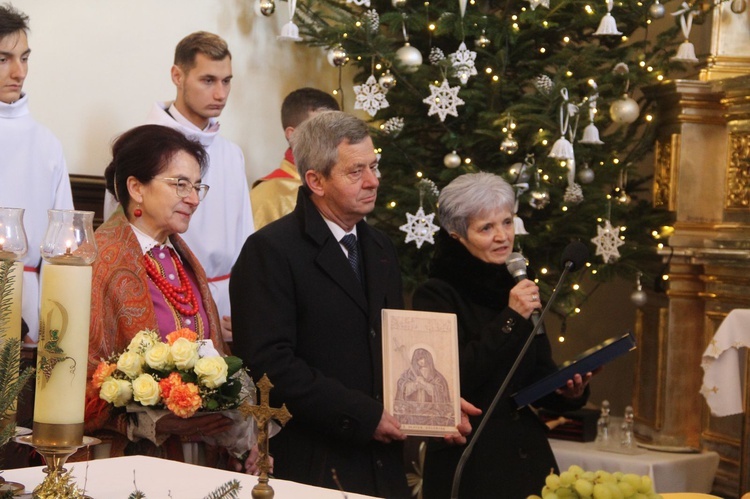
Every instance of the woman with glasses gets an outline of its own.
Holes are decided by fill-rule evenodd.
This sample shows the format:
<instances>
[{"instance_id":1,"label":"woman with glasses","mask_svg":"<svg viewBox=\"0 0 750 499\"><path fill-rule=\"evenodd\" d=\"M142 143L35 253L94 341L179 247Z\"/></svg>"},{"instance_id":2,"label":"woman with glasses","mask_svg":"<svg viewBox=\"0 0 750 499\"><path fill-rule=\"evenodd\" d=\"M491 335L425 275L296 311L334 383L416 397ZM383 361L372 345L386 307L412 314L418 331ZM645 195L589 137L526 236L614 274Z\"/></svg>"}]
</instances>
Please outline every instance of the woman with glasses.
<instances>
[{"instance_id":1,"label":"woman with glasses","mask_svg":"<svg viewBox=\"0 0 750 499\"><path fill-rule=\"evenodd\" d=\"M202 146L173 129L157 125L144 125L126 132L115 141L112 148L113 159L105 171L106 187L121 205L95 233L99 253L93 268L88 374L90 379L100 361L125 350L138 332L147 329L158 331L162 338L174 331L186 328L196 332L199 339L211 340L217 352L226 353L220 330L218 312L210 293L204 270L179 235L187 230L191 217L208 191L208 186L200 183L207 156ZM92 393L87 394L86 431L111 444L110 456L145 454L185 460L184 452L204 449L189 444L200 436L214 436L229 429L233 421L219 414L202 415L198 422L170 414L155 420L145 413L130 414L114 413L111 405L98 398L98 390L91 388ZM190 461L213 465L210 453L206 458L193 456Z\"/></svg>"}]
</instances>

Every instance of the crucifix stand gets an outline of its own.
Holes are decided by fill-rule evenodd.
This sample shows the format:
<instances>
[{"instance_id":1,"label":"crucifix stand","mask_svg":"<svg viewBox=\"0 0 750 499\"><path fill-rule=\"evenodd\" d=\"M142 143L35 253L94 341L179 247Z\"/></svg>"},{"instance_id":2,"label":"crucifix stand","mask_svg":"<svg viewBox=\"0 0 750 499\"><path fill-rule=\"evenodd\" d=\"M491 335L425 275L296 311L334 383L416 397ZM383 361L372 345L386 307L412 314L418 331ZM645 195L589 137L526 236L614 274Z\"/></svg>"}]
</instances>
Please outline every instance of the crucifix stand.
<instances>
[{"instance_id":1,"label":"crucifix stand","mask_svg":"<svg viewBox=\"0 0 750 499\"><path fill-rule=\"evenodd\" d=\"M274 495L273 488L268 484L270 467L268 449L268 426L271 420L276 420L283 426L293 417L284 404L279 408L271 408L269 402L269 392L274 387L265 373L256 385L260 393L260 404L253 406L246 403L239 408L245 418L253 416L258 428L258 447L259 451L258 466L260 472L258 483L252 490L252 499L272 499Z\"/></svg>"}]
</instances>

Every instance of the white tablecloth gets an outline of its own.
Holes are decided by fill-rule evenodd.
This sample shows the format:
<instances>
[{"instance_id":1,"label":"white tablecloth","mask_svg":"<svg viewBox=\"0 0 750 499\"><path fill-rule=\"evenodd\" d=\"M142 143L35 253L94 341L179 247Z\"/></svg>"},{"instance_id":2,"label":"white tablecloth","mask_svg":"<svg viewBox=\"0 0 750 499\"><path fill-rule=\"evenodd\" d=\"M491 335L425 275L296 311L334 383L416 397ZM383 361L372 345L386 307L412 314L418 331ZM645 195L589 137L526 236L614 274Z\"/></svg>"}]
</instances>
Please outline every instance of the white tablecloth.
<instances>
[{"instance_id":1,"label":"white tablecloth","mask_svg":"<svg viewBox=\"0 0 750 499\"><path fill-rule=\"evenodd\" d=\"M659 452L641 449L642 453L631 455L598 450L593 442L582 443L555 439L549 439L560 470L567 470L570 465L577 464L587 471L602 470L612 472L619 471L641 475L649 475L654 483L654 488L658 493L681 492L693 492L710 493L719 461L719 455L715 452L685 453Z\"/></svg>"},{"instance_id":2,"label":"white tablecloth","mask_svg":"<svg viewBox=\"0 0 750 499\"><path fill-rule=\"evenodd\" d=\"M252 489L257 483L257 477L248 475L144 456L129 456L66 464L66 469L70 470L80 488L85 487L85 493L95 499L125 499L135 490L134 482L148 499L202 499L223 484L233 479L239 480L243 486L239 496L250 498ZM276 479L271 479L269 483L274 490L276 499L341 499L345 496L340 491L303 485L295 482ZM45 477L41 467L5 470L2 475L7 480L25 484L27 492L31 492ZM348 499L362 499L370 497L346 492Z\"/></svg>"}]
</instances>

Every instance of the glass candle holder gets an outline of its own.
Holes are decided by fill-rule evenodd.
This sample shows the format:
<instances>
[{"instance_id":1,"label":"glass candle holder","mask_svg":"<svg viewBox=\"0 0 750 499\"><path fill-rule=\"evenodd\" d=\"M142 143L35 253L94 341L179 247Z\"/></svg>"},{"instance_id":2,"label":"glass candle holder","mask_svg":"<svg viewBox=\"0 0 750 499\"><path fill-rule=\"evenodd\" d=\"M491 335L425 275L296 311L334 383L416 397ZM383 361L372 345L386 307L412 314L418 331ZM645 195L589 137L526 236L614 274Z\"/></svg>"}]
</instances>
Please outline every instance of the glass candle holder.
<instances>
[{"instance_id":1,"label":"glass candle holder","mask_svg":"<svg viewBox=\"0 0 750 499\"><path fill-rule=\"evenodd\" d=\"M0 207L0 260L10 260L14 261L22 259L26 255L28 248L27 238L23 224L23 219L24 209L20 208L12 208Z\"/></svg>"},{"instance_id":2,"label":"glass candle holder","mask_svg":"<svg viewBox=\"0 0 750 499\"><path fill-rule=\"evenodd\" d=\"M37 358L37 370L32 439L36 447L77 447L83 444L86 375L87 371L92 272L91 265L96 257L97 251L93 231L93 212L69 210L49 210L49 223L41 248L41 253L47 265L42 266L39 340Z\"/></svg>"}]
</instances>

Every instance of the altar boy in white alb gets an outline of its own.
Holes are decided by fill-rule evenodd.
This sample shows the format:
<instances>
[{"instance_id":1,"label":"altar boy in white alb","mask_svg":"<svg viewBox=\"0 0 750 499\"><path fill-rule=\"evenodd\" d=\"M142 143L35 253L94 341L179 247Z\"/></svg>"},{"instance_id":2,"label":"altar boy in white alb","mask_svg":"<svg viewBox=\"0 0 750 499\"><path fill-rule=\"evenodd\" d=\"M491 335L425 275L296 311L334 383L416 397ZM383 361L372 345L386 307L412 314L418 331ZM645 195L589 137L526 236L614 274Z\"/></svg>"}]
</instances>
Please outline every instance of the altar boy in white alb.
<instances>
[{"instance_id":1,"label":"altar boy in white alb","mask_svg":"<svg viewBox=\"0 0 750 499\"><path fill-rule=\"evenodd\" d=\"M171 70L171 78L177 89L176 101L155 103L147 118L147 123L171 127L202 144L208 152L209 164L201 182L210 186L210 191L192 217L188 231L181 235L205 269L213 297L222 318L222 329L225 339L231 339L231 327L228 288L230 271L246 239L254 230L250 200L243 153L237 145L219 135L218 118L225 106L230 92L232 76L231 55L225 41L217 35L205 32L195 32L178 42L175 52L174 64Z\"/></svg>"},{"instance_id":2,"label":"altar boy in white alb","mask_svg":"<svg viewBox=\"0 0 750 499\"><path fill-rule=\"evenodd\" d=\"M29 111L27 94L22 91L27 72L30 52L28 41L28 17L8 5L0 5L0 207L25 208L23 220L28 242L28 252L24 259L22 316L29 329L25 342L37 342L39 326L39 272L41 261L40 246L48 224L47 209L73 209L73 204L70 183L61 144L51 132L32 118Z\"/></svg>"}]
</instances>

